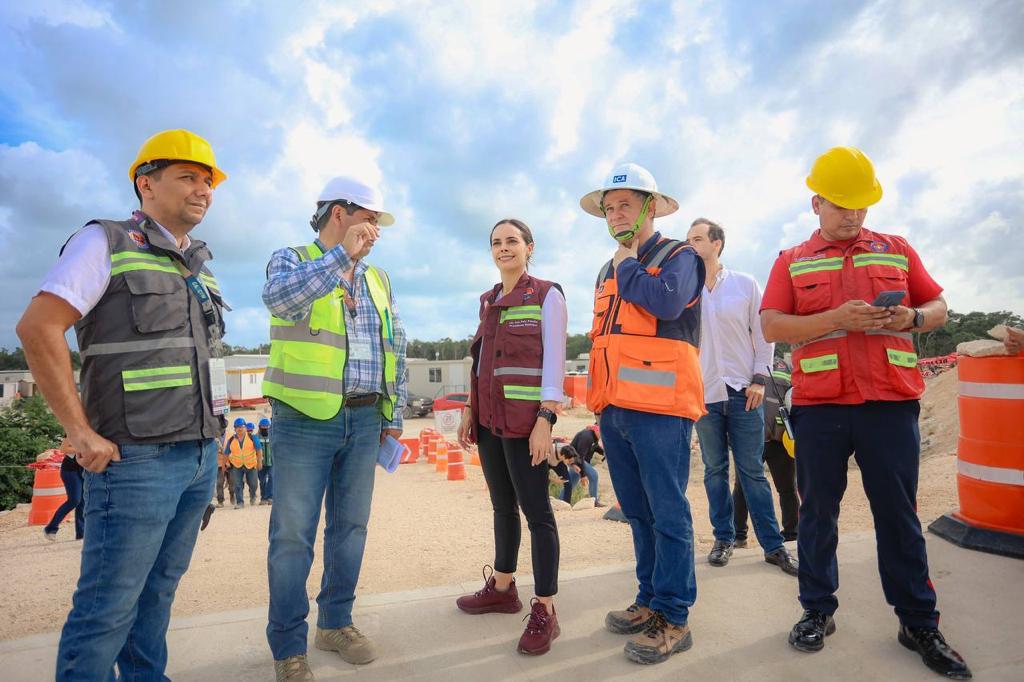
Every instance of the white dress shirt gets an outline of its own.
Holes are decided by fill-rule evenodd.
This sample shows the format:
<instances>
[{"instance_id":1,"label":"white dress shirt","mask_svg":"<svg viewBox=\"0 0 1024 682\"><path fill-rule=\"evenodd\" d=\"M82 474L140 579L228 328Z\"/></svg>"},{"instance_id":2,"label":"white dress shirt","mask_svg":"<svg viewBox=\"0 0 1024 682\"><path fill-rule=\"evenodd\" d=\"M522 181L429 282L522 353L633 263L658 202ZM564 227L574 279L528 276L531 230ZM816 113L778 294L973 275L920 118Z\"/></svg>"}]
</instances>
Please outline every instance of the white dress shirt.
<instances>
[{"instance_id":1,"label":"white dress shirt","mask_svg":"<svg viewBox=\"0 0 1024 682\"><path fill-rule=\"evenodd\" d=\"M716 284L711 291L705 285L701 305L701 323L700 356L705 404L727 401L728 397L726 385L740 391L750 385L754 374L768 375L773 358L774 344L765 342L761 328L759 314L762 291L756 280L748 274L728 270L722 267L716 276Z\"/></svg>"},{"instance_id":2,"label":"white dress shirt","mask_svg":"<svg viewBox=\"0 0 1024 682\"><path fill-rule=\"evenodd\" d=\"M53 294L69 303L84 317L95 307L105 292L110 280L111 262L108 241L103 228L97 224L90 224L73 235L56 262L44 278L39 290ZM178 242L170 232L151 219L152 223L174 244ZM184 238L182 251L187 250L191 242L187 234Z\"/></svg>"}]
</instances>

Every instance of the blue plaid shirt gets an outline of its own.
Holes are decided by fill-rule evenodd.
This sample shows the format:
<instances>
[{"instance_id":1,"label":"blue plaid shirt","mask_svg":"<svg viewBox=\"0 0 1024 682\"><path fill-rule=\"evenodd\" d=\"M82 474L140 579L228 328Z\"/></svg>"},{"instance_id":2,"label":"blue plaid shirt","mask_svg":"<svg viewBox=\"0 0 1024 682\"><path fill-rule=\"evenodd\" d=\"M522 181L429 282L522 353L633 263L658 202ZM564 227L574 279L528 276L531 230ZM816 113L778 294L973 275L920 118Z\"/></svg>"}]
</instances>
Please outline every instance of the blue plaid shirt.
<instances>
[{"instance_id":1,"label":"blue plaid shirt","mask_svg":"<svg viewBox=\"0 0 1024 682\"><path fill-rule=\"evenodd\" d=\"M353 261L339 244L328 251L317 238L316 244L324 253L323 258L303 263L293 249L285 248L274 252L268 266L268 279L264 286L262 296L265 305L272 315L288 321L298 321L309 316L314 302L342 286L346 296L354 296L357 305L354 317L345 307L346 325L349 336L371 340L371 360L348 359L343 379L346 394L381 393L383 381L383 351L379 336L381 321L371 298L365 277L368 266L363 260L356 261L352 285L342 275L353 267ZM393 343L396 360L396 389L394 419L384 424L384 428L403 429L402 411L407 401L406 352L407 338L391 292Z\"/></svg>"}]
</instances>

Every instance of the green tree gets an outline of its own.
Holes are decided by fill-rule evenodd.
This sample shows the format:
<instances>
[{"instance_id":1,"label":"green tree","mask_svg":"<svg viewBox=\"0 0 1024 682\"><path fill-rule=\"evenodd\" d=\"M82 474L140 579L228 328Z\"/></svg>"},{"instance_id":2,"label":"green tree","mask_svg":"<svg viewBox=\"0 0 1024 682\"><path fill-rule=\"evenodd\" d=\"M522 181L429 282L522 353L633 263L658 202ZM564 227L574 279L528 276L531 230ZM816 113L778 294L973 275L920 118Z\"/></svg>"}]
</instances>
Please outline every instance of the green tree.
<instances>
[{"instance_id":1,"label":"green tree","mask_svg":"<svg viewBox=\"0 0 1024 682\"><path fill-rule=\"evenodd\" d=\"M63 434L63 429L49 410L42 397L37 395L29 398L18 399L9 407L0 413L0 509L10 509L19 503L31 501L33 474L25 465L34 461L36 455L45 450L58 446Z\"/></svg>"},{"instance_id":2,"label":"green tree","mask_svg":"<svg viewBox=\"0 0 1024 682\"><path fill-rule=\"evenodd\" d=\"M958 344L967 341L992 338L986 332L994 326L1002 323L1024 329L1024 318L1010 311L1000 311L988 313L976 311L964 314L949 310L947 325L935 330L918 335L916 340L919 357L934 357L946 355L955 351Z\"/></svg>"},{"instance_id":3,"label":"green tree","mask_svg":"<svg viewBox=\"0 0 1024 682\"><path fill-rule=\"evenodd\" d=\"M570 360L576 359L581 354L590 352L592 346L592 342L588 334L575 334L567 336L566 349L566 358Z\"/></svg>"}]
</instances>

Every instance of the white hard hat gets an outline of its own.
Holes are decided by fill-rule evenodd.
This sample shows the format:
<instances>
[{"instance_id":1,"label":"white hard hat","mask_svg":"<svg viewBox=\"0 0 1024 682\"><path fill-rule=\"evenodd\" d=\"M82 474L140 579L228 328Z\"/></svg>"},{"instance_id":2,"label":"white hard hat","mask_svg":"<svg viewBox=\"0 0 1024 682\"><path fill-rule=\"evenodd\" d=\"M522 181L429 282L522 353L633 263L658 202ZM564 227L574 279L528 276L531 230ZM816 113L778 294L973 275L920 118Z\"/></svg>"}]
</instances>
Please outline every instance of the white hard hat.
<instances>
[{"instance_id":1,"label":"white hard hat","mask_svg":"<svg viewBox=\"0 0 1024 682\"><path fill-rule=\"evenodd\" d=\"M659 192L654 176L645 168L635 163L623 163L614 167L607 176L602 187L587 194L579 201L582 209L589 214L603 218L605 214L602 208L603 197L606 192L618 189L631 189L648 193L654 196L656 217L666 216L678 210L679 206L676 200Z\"/></svg>"},{"instance_id":2,"label":"white hard hat","mask_svg":"<svg viewBox=\"0 0 1024 682\"><path fill-rule=\"evenodd\" d=\"M318 203L329 205L325 202L345 201L356 204L361 207L379 214L378 224L382 226L391 226L394 222L393 215L385 211L382 193L378 188L354 177L340 176L328 181L317 199Z\"/></svg>"}]
</instances>

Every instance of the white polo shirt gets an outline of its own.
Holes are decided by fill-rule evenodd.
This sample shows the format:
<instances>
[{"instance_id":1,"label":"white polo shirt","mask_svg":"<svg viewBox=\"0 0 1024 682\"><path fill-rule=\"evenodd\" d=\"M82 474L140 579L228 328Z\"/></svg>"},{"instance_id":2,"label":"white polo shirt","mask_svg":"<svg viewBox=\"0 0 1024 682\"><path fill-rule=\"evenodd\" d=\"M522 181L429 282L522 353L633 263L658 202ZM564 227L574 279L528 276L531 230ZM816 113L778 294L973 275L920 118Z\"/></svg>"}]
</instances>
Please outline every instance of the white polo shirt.
<instances>
[{"instance_id":1,"label":"white polo shirt","mask_svg":"<svg viewBox=\"0 0 1024 682\"><path fill-rule=\"evenodd\" d=\"M728 397L726 385L740 391L750 385L754 373L769 375L774 351L774 344L766 342L761 329L759 313L762 291L756 280L750 275L723 268L717 274L715 287L710 291L705 284L701 304L701 323L700 358L704 388L704 400L706 404L726 401Z\"/></svg>"}]
</instances>

